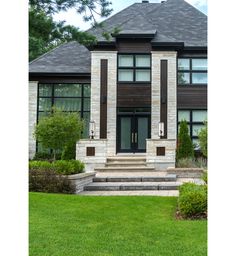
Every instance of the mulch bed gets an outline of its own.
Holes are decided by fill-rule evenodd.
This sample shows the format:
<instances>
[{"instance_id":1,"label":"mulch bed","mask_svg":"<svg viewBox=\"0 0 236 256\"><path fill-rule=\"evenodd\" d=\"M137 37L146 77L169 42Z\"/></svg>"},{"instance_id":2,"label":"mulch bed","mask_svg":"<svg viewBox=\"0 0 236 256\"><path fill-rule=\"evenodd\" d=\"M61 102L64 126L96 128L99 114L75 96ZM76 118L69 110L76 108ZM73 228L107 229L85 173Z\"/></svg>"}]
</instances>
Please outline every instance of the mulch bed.
<instances>
[{"instance_id":1,"label":"mulch bed","mask_svg":"<svg viewBox=\"0 0 236 256\"><path fill-rule=\"evenodd\" d=\"M175 213L175 218L178 220L207 220L207 212L201 214L197 214L190 217L186 217L181 215L180 211L177 210L176 215Z\"/></svg>"}]
</instances>

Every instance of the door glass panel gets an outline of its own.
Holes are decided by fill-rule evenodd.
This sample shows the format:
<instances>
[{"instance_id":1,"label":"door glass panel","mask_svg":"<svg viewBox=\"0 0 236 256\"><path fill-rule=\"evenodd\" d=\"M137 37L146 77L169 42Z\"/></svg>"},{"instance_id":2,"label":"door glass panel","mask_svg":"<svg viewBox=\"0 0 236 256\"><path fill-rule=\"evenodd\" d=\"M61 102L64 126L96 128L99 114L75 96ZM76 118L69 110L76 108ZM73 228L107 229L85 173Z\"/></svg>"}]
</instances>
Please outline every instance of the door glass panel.
<instances>
[{"instance_id":1,"label":"door glass panel","mask_svg":"<svg viewBox=\"0 0 236 256\"><path fill-rule=\"evenodd\" d=\"M146 140L148 137L148 118L146 117L139 117L138 120L138 149L146 149Z\"/></svg>"},{"instance_id":2,"label":"door glass panel","mask_svg":"<svg viewBox=\"0 0 236 256\"><path fill-rule=\"evenodd\" d=\"M127 149L131 149L131 118L129 117L122 117L121 120L121 148L122 150Z\"/></svg>"}]
</instances>

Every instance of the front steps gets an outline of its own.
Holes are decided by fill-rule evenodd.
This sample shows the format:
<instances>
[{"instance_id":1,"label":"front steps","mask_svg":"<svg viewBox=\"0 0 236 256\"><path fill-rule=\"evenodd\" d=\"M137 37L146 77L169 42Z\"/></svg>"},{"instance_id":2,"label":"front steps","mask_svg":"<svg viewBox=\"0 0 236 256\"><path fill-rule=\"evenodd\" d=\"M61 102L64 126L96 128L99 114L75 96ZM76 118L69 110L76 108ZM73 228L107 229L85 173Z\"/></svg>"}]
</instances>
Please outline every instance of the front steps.
<instances>
[{"instance_id":1,"label":"front steps","mask_svg":"<svg viewBox=\"0 0 236 256\"><path fill-rule=\"evenodd\" d=\"M152 167L147 167L146 164L146 158L142 156L118 156L116 157L108 157L106 162L105 167L95 168L94 170L97 172L151 172L156 170Z\"/></svg>"},{"instance_id":2,"label":"front steps","mask_svg":"<svg viewBox=\"0 0 236 256\"><path fill-rule=\"evenodd\" d=\"M157 172L154 168L146 166L146 158L143 156L118 156L116 157L109 157L106 162L105 167L95 168L96 174L97 175L93 178L93 182L85 186L84 191L80 194L87 195L129 195L163 195L167 196L178 195L178 188L182 183L177 181L177 178L175 174L167 174L167 172Z\"/></svg>"}]
</instances>

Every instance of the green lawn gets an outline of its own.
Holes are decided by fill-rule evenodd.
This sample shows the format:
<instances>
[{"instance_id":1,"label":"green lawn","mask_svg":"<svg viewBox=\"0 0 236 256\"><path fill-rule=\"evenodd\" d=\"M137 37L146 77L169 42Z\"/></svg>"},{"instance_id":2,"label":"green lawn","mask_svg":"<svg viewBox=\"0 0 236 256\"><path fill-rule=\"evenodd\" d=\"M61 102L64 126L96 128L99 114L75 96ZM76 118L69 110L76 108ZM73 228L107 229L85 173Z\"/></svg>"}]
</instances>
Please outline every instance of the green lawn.
<instances>
[{"instance_id":1,"label":"green lawn","mask_svg":"<svg viewBox=\"0 0 236 256\"><path fill-rule=\"evenodd\" d=\"M184 221L175 220L175 213L177 202L177 198L171 197L144 197L140 196L100 197L50 194L36 193L30 193L30 256L106 256L110 255L121 256L142 256L146 255L151 256L203 256L207 255L207 221Z\"/></svg>"}]
</instances>

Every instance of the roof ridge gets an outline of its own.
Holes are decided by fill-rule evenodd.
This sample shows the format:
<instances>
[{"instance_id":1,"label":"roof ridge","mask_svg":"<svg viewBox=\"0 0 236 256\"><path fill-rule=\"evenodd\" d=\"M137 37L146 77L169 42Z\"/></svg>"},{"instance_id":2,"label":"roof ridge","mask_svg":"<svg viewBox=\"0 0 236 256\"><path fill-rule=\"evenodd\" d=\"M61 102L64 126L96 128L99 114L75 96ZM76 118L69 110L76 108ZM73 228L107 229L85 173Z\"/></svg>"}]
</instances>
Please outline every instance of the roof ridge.
<instances>
[{"instance_id":1,"label":"roof ridge","mask_svg":"<svg viewBox=\"0 0 236 256\"><path fill-rule=\"evenodd\" d=\"M65 42L52 49L45 53L41 55L35 59L30 62L29 61L29 65L39 60L44 57L50 53L54 51L58 48L64 45L74 42L77 42L75 41L71 41L69 42Z\"/></svg>"}]
</instances>

